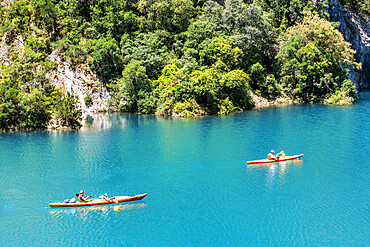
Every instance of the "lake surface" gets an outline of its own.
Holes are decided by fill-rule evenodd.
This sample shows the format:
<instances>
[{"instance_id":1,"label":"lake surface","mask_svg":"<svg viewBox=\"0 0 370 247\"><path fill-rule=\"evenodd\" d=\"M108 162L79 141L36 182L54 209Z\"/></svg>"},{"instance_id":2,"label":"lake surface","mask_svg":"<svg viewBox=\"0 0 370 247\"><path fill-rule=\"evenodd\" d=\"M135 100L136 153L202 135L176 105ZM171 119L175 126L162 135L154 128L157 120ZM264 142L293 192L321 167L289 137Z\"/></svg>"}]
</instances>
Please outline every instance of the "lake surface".
<instances>
[{"instance_id":1,"label":"lake surface","mask_svg":"<svg viewBox=\"0 0 370 247\"><path fill-rule=\"evenodd\" d=\"M193 119L166 119L154 116L113 114L96 116L90 125L78 131L38 131L0 134L0 246L243 246L370 246L369 190L370 112L370 92L363 92L355 104L350 106L298 105L268 108L225 116L216 116ZM148 193L147 197L140 201L117 205L79 208L50 208L47 203L71 198L83 188L87 194L97 197L105 192L112 196ZM302 160L286 162L273 165L246 166L246 161L265 158L272 148L277 152L284 150L287 155L304 154Z\"/></svg>"}]
</instances>

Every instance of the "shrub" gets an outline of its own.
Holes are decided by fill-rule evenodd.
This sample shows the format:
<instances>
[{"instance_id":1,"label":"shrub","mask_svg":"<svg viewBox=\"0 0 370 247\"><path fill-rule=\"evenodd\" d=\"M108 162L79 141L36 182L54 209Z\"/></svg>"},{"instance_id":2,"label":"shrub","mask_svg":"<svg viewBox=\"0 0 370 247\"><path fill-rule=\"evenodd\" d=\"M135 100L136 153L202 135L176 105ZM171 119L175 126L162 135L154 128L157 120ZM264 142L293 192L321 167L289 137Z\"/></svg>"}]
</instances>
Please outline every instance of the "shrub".
<instances>
[{"instance_id":1,"label":"shrub","mask_svg":"<svg viewBox=\"0 0 370 247\"><path fill-rule=\"evenodd\" d=\"M88 106L92 105L93 101L92 100L92 96L89 94L87 94L84 98L84 102L86 106Z\"/></svg>"}]
</instances>

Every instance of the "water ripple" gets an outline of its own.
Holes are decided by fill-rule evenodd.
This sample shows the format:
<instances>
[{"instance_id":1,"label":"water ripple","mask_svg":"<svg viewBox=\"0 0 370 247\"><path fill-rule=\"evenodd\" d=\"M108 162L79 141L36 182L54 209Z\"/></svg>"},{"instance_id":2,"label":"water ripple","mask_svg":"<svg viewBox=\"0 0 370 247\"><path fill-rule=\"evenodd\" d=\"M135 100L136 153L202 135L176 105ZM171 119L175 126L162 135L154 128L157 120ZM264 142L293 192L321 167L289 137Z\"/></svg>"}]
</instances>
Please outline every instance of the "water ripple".
<instances>
[{"instance_id":1,"label":"water ripple","mask_svg":"<svg viewBox=\"0 0 370 247\"><path fill-rule=\"evenodd\" d=\"M369 116L370 102L368 94L352 106L340 107L313 105L302 105L270 108L219 117L215 116L196 119L166 119L153 116L119 114L95 116L92 124L82 130L69 132L51 131L21 132L0 134L0 222L2 226L0 233L0 245L75 246L255 246L369 246L369 174L367 154L370 147ZM73 197L83 188L88 195L99 196L105 192L109 195L124 195L149 193L142 201L111 206L61 209L50 209L47 203ZM271 149L284 150L287 155L304 153L304 159L270 165L246 166L245 161L264 158Z\"/></svg>"}]
</instances>

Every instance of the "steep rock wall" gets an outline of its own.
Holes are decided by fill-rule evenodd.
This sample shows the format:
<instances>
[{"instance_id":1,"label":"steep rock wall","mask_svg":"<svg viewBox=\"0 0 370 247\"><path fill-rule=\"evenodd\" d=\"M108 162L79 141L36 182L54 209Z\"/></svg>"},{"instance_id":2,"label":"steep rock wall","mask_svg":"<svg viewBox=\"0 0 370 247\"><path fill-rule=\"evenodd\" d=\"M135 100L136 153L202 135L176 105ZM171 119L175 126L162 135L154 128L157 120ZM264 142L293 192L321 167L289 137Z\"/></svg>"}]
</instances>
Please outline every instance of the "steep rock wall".
<instances>
[{"instance_id":1,"label":"steep rock wall","mask_svg":"<svg viewBox=\"0 0 370 247\"><path fill-rule=\"evenodd\" d=\"M355 58L357 62L362 62L362 70L359 71L355 70L349 70L349 77L356 85L358 89L370 89L370 24L358 17L350 11L344 8L338 0L328 0L328 12L330 16L329 20L332 22L340 22L338 29L343 35L345 40L352 44L352 49L356 50Z\"/></svg>"},{"instance_id":2,"label":"steep rock wall","mask_svg":"<svg viewBox=\"0 0 370 247\"><path fill-rule=\"evenodd\" d=\"M77 105L82 111L83 125L85 120L93 118L97 112L107 112L109 101L112 95L107 89L102 81L100 81L92 71L88 69L87 65L83 67L73 67L69 64L61 60L56 51L53 51L48 57L49 60L57 64L57 68L47 74L47 77L56 88L63 88L72 93L77 97ZM5 41L5 37L4 35L0 41L0 63L6 66L12 63L8 52L10 48ZM17 36L13 44L13 52L20 54L24 49L24 38L21 36ZM7 7L15 0L0 0L0 5ZM87 95L91 96L91 103L85 104L85 98Z\"/></svg>"},{"instance_id":3,"label":"steep rock wall","mask_svg":"<svg viewBox=\"0 0 370 247\"><path fill-rule=\"evenodd\" d=\"M56 52L52 52L48 57L52 62L56 62L57 68L49 72L46 76L56 88L63 88L72 93L77 97L77 105L82 111L83 124L86 118L91 118L98 112L107 112L109 101L112 95L101 81L87 68L74 68L67 63L62 61ZM9 57L8 51L10 48L5 42L4 36L0 43L0 63L6 66L12 63ZM24 50L24 38L20 36L15 39L13 46L13 52L20 53ZM85 98L87 95L91 96L91 104L85 104Z\"/></svg>"},{"instance_id":4,"label":"steep rock wall","mask_svg":"<svg viewBox=\"0 0 370 247\"><path fill-rule=\"evenodd\" d=\"M78 99L77 105L81 108L83 115L84 119L88 118L98 112L104 112L108 111L108 104L111 97L111 93L107 91L107 89L101 81L91 72L85 68L74 68L67 63L62 61L59 57L55 51L49 57L50 60L57 63L57 69L50 72L47 76L51 81L57 88L64 88L68 91L73 93ZM85 104L85 100L84 100L87 95L91 96L91 104Z\"/></svg>"}]
</instances>

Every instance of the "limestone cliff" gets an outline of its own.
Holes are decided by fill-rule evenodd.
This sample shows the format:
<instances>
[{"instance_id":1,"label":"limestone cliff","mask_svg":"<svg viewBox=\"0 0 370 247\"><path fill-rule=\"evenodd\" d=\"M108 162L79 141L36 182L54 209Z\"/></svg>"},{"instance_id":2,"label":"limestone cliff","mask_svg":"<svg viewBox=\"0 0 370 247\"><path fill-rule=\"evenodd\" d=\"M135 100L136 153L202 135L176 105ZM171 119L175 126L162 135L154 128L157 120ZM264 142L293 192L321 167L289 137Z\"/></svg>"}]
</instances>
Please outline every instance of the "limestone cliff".
<instances>
[{"instance_id":1,"label":"limestone cliff","mask_svg":"<svg viewBox=\"0 0 370 247\"><path fill-rule=\"evenodd\" d=\"M104 112L108 111L108 102L111 97L111 93L107 91L107 89L103 83L87 68L81 67L77 67L75 68L66 62L62 61L56 52L52 52L52 53L49 57L50 60L57 63L57 67L56 70L52 71L47 75L53 84L58 88L64 88L68 91L72 92L78 99L78 105L81 109L83 114L84 119L98 112ZM86 96L91 96L91 104L86 104L84 100Z\"/></svg>"},{"instance_id":2,"label":"limestone cliff","mask_svg":"<svg viewBox=\"0 0 370 247\"><path fill-rule=\"evenodd\" d=\"M56 68L48 73L47 77L56 88L63 88L72 93L77 97L77 105L82 111L83 125L87 118L91 118L97 112L108 112L108 103L112 95L107 89L102 81L98 79L88 67L88 65L76 67L72 67L69 63L63 61L55 50L48 57L49 60L57 64ZM11 50L14 54L21 54L24 49L24 37L18 35L11 46L7 45L5 41L5 37L4 35L0 41L0 64L6 66L12 63L10 57L9 51ZM14 0L2 0L0 4L6 7ZM85 99L86 96L91 97L90 103L86 104Z\"/></svg>"},{"instance_id":3,"label":"limestone cliff","mask_svg":"<svg viewBox=\"0 0 370 247\"><path fill-rule=\"evenodd\" d=\"M358 71L354 70L349 70L349 76L351 80L355 83L358 89L370 89L370 24L358 17L350 11L344 8L338 0L329 0L328 12L330 16L329 20L333 22L340 22L339 31L343 34L345 41L352 43L352 49L356 50L355 58L357 62L362 62L362 70Z\"/></svg>"},{"instance_id":4,"label":"limestone cliff","mask_svg":"<svg viewBox=\"0 0 370 247\"><path fill-rule=\"evenodd\" d=\"M70 64L62 61L55 51L49 57L49 59L57 64L57 68L49 72L47 76L56 88L63 88L72 93L77 97L77 104L82 111L82 117L84 119L98 112L104 112L108 111L108 102L111 97L111 94L104 85L88 68L80 67L73 68ZM8 66L11 62L7 52L10 48L5 44L4 37L0 44L0 63ZM13 45L13 52L21 52L24 48L23 39L20 35L15 41ZM91 96L91 104L86 104L84 99L87 95Z\"/></svg>"}]
</instances>

